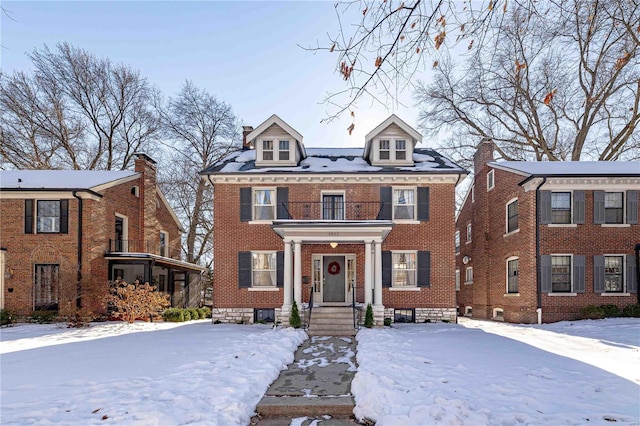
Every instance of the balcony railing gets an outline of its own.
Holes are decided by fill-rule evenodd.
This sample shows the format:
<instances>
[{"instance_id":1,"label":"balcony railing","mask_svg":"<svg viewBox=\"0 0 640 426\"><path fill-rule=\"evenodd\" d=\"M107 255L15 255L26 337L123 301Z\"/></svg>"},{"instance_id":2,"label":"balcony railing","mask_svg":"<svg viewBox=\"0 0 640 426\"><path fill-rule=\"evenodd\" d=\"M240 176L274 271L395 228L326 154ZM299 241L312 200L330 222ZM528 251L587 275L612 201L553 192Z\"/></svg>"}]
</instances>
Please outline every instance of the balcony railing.
<instances>
[{"instance_id":1,"label":"balcony railing","mask_svg":"<svg viewBox=\"0 0 640 426\"><path fill-rule=\"evenodd\" d=\"M152 240L133 240L113 239L109 239L108 253L124 253L129 252L153 254L175 259L181 259L181 253L180 249L175 249Z\"/></svg>"},{"instance_id":2,"label":"balcony railing","mask_svg":"<svg viewBox=\"0 0 640 426\"><path fill-rule=\"evenodd\" d=\"M382 209L382 203L376 201L372 202L333 202L331 203L319 201L307 202L290 202L286 205L281 205L282 209L288 213L288 219L295 220L316 220L339 221L357 221L380 220L380 213Z\"/></svg>"}]
</instances>

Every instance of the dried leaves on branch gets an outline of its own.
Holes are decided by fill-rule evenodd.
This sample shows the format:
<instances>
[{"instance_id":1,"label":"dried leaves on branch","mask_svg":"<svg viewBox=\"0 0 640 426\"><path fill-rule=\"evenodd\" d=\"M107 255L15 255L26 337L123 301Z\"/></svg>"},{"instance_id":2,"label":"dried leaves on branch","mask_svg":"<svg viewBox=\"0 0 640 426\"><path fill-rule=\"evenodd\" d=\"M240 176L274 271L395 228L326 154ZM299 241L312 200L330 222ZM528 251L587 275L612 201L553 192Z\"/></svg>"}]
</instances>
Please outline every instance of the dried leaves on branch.
<instances>
[{"instance_id":1,"label":"dried leaves on branch","mask_svg":"<svg viewBox=\"0 0 640 426\"><path fill-rule=\"evenodd\" d=\"M112 315L115 317L131 323L138 319L146 320L151 316L160 314L166 308L170 306L169 295L156 291L156 287L146 283L142 284L136 281L130 285L123 280L118 280L114 284L108 297L108 303L112 305L115 309Z\"/></svg>"}]
</instances>

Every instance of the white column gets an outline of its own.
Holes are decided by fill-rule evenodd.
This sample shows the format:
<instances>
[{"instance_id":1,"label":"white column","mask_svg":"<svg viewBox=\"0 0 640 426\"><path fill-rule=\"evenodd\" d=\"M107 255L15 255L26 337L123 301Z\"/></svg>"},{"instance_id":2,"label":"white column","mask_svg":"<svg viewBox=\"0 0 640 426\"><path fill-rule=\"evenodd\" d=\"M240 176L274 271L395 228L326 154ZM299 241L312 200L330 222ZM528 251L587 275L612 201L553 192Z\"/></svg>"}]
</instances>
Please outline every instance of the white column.
<instances>
[{"instance_id":1,"label":"white column","mask_svg":"<svg viewBox=\"0 0 640 426\"><path fill-rule=\"evenodd\" d=\"M284 286L283 290L284 292L283 309L291 308L290 307L292 304L292 295L293 295L291 267L292 265L292 261L291 254L292 256L291 245L292 243L289 241L284 241Z\"/></svg>"},{"instance_id":2,"label":"white column","mask_svg":"<svg viewBox=\"0 0 640 426\"><path fill-rule=\"evenodd\" d=\"M381 241L375 241L375 257L374 262L375 266L374 279L374 299L375 305L379 306L383 306L382 295L382 264L381 245Z\"/></svg>"},{"instance_id":3,"label":"white column","mask_svg":"<svg viewBox=\"0 0 640 426\"><path fill-rule=\"evenodd\" d=\"M371 241L365 241L365 254L364 277L364 301L365 307L369 304L373 305L372 300L372 274L373 270L372 266L371 245Z\"/></svg>"},{"instance_id":4,"label":"white column","mask_svg":"<svg viewBox=\"0 0 640 426\"><path fill-rule=\"evenodd\" d=\"M298 309L301 309L302 295L302 278L301 271L302 273L301 258L301 241L295 241L294 244L294 299L298 306Z\"/></svg>"}]
</instances>

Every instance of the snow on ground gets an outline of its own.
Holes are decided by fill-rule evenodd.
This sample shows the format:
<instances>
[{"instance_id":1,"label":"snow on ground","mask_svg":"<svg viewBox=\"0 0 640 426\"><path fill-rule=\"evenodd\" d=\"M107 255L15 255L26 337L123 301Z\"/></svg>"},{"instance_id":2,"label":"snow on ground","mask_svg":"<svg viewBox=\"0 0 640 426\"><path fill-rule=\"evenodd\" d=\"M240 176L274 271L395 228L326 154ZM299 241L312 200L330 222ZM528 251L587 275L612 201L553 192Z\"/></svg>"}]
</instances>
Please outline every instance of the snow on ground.
<instances>
[{"instance_id":1,"label":"snow on ground","mask_svg":"<svg viewBox=\"0 0 640 426\"><path fill-rule=\"evenodd\" d=\"M640 425L640 320L634 319L565 322L543 325L514 325L495 322L461 319L460 324L398 324L392 328L361 330L358 335L358 371L351 388L356 400L355 416L375 420L379 426L466 425L612 425ZM258 325L214 325L205 320L182 323L100 323L86 329L68 329L55 325L18 325L0 330L0 424L5 425L184 425L247 425L258 401L282 368L293 361L293 352L306 337L303 331Z\"/></svg>"},{"instance_id":2,"label":"snow on ground","mask_svg":"<svg viewBox=\"0 0 640 426\"><path fill-rule=\"evenodd\" d=\"M526 424L545 425L640 424L640 322L636 319L616 319L533 326L514 325L495 322L460 319L460 324L407 324L379 330L363 330L358 333L358 372L352 384L356 402L355 417L372 419L379 425L503 425Z\"/></svg>"},{"instance_id":3,"label":"snow on ground","mask_svg":"<svg viewBox=\"0 0 640 426\"><path fill-rule=\"evenodd\" d=\"M246 425L267 388L285 366L293 361L294 350L307 338L304 332L292 329L273 329L268 326L213 325L207 320L178 323L113 323L94 325L87 329L70 330L52 325L19 325L1 330L1 387L0 424L5 425L53 424L76 425L168 425L191 424L214 425Z\"/></svg>"}]
</instances>

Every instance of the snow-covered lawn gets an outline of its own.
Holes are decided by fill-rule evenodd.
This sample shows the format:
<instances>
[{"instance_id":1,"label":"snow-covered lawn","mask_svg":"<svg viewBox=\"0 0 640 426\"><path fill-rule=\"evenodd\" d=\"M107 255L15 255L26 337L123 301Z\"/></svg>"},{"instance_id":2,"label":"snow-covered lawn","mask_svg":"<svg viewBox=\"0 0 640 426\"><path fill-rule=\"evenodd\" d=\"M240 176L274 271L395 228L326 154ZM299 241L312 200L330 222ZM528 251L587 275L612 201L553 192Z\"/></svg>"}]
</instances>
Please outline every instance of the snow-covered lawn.
<instances>
[{"instance_id":1,"label":"snow-covered lawn","mask_svg":"<svg viewBox=\"0 0 640 426\"><path fill-rule=\"evenodd\" d=\"M503 425L524 424L547 425L640 424L640 320L632 319L568 322L537 326L514 325L462 319L460 324L406 324L383 329L363 330L358 334L358 370L352 386L356 401L355 415L377 421L379 425ZM0 421L2 425L52 424L75 425L246 425L266 388L292 359L295 348L306 338L305 332L259 325L214 325L205 320L186 323L105 323L78 330L62 328L55 325L20 325L0 330Z\"/></svg>"}]
</instances>

